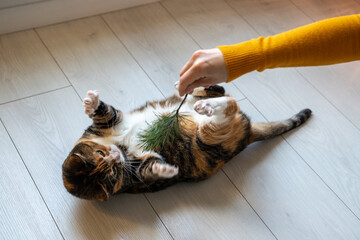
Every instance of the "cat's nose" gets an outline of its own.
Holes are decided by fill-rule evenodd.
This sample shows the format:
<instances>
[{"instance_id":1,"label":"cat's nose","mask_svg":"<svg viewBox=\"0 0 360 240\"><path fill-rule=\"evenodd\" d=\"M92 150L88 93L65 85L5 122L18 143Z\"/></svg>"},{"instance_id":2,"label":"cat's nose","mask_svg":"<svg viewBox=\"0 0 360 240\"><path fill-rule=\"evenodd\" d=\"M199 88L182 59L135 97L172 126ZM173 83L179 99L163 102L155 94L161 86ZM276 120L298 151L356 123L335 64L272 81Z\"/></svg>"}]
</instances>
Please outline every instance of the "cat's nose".
<instances>
[{"instance_id":1,"label":"cat's nose","mask_svg":"<svg viewBox=\"0 0 360 240\"><path fill-rule=\"evenodd\" d=\"M118 152L112 152L112 154L111 154L113 158L113 159L117 160L120 159L120 153Z\"/></svg>"}]
</instances>

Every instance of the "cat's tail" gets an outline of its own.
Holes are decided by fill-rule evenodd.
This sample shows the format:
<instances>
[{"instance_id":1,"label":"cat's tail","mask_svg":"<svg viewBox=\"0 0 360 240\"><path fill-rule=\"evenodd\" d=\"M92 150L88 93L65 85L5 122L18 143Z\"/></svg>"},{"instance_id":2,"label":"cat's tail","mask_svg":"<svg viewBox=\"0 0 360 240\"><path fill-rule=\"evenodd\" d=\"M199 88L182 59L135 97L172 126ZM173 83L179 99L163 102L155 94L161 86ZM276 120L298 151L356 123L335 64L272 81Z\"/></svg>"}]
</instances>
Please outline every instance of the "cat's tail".
<instances>
[{"instance_id":1,"label":"cat's tail","mask_svg":"<svg viewBox=\"0 0 360 240\"><path fill-rule=\"evenodd\" d=\"M281 121L261 123L251 123L251 130L250 143L267 139L280 135L297 127L304 123L311 115L312 111L309 109L304 109L292 117L288 119Z\"/></svg>"}]
</instances>

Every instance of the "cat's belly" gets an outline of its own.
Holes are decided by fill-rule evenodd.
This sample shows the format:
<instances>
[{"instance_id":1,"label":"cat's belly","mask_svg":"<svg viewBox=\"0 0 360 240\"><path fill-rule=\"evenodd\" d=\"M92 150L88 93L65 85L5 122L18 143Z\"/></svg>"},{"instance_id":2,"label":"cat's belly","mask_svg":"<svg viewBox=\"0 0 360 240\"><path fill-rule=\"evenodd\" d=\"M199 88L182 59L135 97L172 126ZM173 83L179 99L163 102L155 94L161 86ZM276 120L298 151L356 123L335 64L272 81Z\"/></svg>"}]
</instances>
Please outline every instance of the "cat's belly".
<instances>
[{"instance_id":1,"label":"cat's belly","mask_svg":"<svg viewBox=\"0 0 360 240\"><path fill-rule=\"evenodd\" d=\"M128 147L128 151L130 155L140 156L144 154L144 151L140 147L140 143L138 135L148 128L149 124L150 124L157 119L159 115L166 113L170 113L174 108L161 108L160 106L155 109L150 107L140 112L136 112L124 114L123 120L114 130L112 141L115 141Z\"/></svg>"},{"instance_id":2,"label":"cat's belly","mask_svg":"<svg viewBox=\"0 0 360 240\"><path fill-rule=\"evenodd\" d=\"M144 154L144 150L140 148L140 144L138 136L142 132L149 127L149 124L158 119L159 116L163 114L170 113L175 110L177 106L173 106L165 107L156 106L156 108L149 107L144 109L143 111L136 112L124 114L123 120L114 130L112 137L104 138L105 143L110 144L110 143L114 144L115 143L124 145L128 147L128 153L134 155L139 156ZM193 104L185 103L182 107L180 113L185 114L191 115L196 122L204 121L208 117L201 115L197 114L193 109Z\"/></svg>"}]
</instances>

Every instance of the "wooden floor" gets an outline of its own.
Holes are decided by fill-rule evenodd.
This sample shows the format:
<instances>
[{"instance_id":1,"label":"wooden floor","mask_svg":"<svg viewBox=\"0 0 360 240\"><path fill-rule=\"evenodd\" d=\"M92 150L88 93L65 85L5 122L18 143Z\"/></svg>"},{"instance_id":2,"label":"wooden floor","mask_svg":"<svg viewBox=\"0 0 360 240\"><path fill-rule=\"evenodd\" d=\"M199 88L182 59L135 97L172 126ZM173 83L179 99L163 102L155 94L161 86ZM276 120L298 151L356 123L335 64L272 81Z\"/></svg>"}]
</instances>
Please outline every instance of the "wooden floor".
<instances>
[{"instance_id":1,"label":"wooden floor","mask_svg":"<svg viewBox=\"0 0 360 240\"><path fill-rule=\"evenodd\" d=\"M306 107L312 108L314 115L304 126L281 137L253 145L237 156L211 179L195 184L180 184L158 193L116 196L106 203L89 202L77 199L68 194L62 184L61 165L72 146L90 121L83 112L81 100L88 89L100 89L103 99L123 110L129 110L149 100L161 99L174 93L173 83L179 79L179 71L195 50L240 42L253 38L277 33L325 18L360 12L360 0L169 0L51 26L0 36L0 232L0 239L255 239L311 239L360 239L360 62L321 67L279 69L250 73L224 86L238 100L241 107L254 121L268 121L286 118Z\"/></svg>"}]
</instances>

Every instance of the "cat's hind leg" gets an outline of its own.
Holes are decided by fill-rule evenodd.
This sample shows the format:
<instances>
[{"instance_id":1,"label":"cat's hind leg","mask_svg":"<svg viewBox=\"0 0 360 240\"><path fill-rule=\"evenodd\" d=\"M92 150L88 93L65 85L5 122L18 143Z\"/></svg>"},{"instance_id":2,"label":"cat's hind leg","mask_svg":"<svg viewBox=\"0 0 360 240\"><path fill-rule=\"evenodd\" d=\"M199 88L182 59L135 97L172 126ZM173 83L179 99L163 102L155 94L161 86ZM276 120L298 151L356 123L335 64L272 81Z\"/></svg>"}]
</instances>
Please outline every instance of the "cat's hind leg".
<instances>
[{"instance_id":1,"label":"cat's hind leg","mask_svg":"<svg viewBox=\"0 0 360 240\"><path fill-rule=\"evenodd\" d=\"M208 149L215 149L214 145L219 148L218 151L223 153L224 157L232 156L232 153L237 152L241 149L245 148L247 144L247 137L250 131L250 121L246 115L241 112L234 98L230 97L220 97L218 98L212 98L200 100L195 103L194 106L195 111L204 117L199 117L196 121L198 124L197 136L199 145L204 146L204 151L211 151Z\"/></svg>"},{"instance_id":2,"label":"cat's hind leg","mask_svg":"<svg viewBox=\"0 0 360 240\"><path fill-rule=\"evenodd\" d=\"M194 109L198 114L203 115L207 115L212 122L216 124L222 124L226 122L239 111L239 108L237 104L235 99L231 97L227 97L223 96L225 97L211 98L202 100L198 100L194 105Z\"/></svg>"},{"instance_id":3,"label":"cat's hind leg","mask_svg":"<svg viewBox=\"0 0 360 240\"><path fill-rule=\"evenodd\" d=\"M209 176L213 174L217 171L236 154L246 147L247 143L247 136L249 135L250 127L250 122L246 115L241 112L234 98L223 96L223 97L203 99L197 101L194 105L194 110L200 115L194 114L194 121L196 124L196 131L194 153L202 164L198 164L205 175Z\"/></svg>"}]
</instances>

